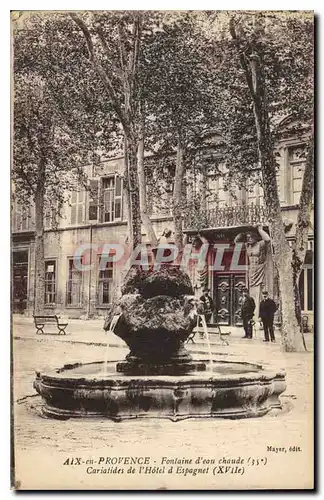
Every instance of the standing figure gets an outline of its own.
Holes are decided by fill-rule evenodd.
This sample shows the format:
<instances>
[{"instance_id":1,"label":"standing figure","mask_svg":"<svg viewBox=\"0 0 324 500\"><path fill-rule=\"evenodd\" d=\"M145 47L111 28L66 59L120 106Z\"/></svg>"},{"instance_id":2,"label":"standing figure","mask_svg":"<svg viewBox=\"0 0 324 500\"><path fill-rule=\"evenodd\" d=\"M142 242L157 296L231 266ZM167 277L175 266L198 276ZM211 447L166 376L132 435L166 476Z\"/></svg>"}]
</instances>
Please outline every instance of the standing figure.
<instances>
[{"instance_id":1,"label":"standing figure","mask_svg":"<svg viewBox=\"0 0 324 500\"><path fill-rule=\"evenodd\" d=\"M174 232L172 229L168 228L164 228L163 232L160 238L159 239L159 244L174 244Z\"/></svg>"},{"instance_id":2,"label":"standing figure","mask_svg":"<svg viewBox=\"0 0 324 500\"><path fill-rule=\"evenodd\" d=\"M214 305L213 300L209 293L209 290L210 289L206 288L203 290L203 294L200 298L200 302L203 304L204 308L204 314L206 321L207 324L210 323L211 318L214 310Z\"/></svg>"},{"instance_id":3,"label":"standing figure","mask_svg":"<svg viewBox=\"0 0 324 500\"><path fill-rule=\"evenodd\" d=\"M263 325L265 338L264 342L269 342L269 335L270 333L271 342L275 342L274 329L273 322L274 324L274 315L277 309L277 305L272 299L268 297L268 292L264 290L262 293L264 299L260 302L259 315Z\"/></svg>"},{"instance_id":4,"label":"standing figure","mask_svg":"<svg viewBox=\"0 0 324 500\"><path fill-rule=\"evenodd\" d=\"M262 239L258 241L253 233L251 232L246 233L245 247L248 258L248 282L249 294L254 300L256 309L255 312L256 317L259 317L259 307L261 296L261 289L264 284L265 278L265 271L271 238L263 229L260 224L257 228L258 232ZM242 241L243 237L241 232L234 240L235 243Z\"/></svg>"},{"instance_id":5,"label":"standing figure","mask_svg":"<svg viewBox=\"0 0 324 500\"><path fill-rule=\"evenodd\" d=\"M242 292L243 296L241 304L241 314L243 322L243 326L245 334L243 337L244 338L252 339L252 326L253 316L255 309L255 302L253 298L249 296L247 288L243 288Z\"/></svg>"}]
</instances>

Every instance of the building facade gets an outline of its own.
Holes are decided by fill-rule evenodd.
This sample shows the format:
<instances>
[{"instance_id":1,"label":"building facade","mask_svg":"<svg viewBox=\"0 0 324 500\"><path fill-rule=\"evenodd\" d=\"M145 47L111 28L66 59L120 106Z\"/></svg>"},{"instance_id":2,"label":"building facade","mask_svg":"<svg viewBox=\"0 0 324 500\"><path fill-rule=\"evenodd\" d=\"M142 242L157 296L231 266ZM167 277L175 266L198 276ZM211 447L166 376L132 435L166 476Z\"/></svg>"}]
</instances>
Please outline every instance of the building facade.
<instances>
[{"instance_id":1,"label":"building facade","mask_svg":"<svg viewBox=\"0 0 324 500\"><path fill-rule=\"evenodd\" d=\"M49 314L58 314L73 318L104 317L111 304L115 288L120 283L121 266L107 262L105 266L100 263L104 245L108 243L125 245L127 241L127 224L122 182L123 158L116 158L88 168L90 189L70 193L70 202L63 207L62 216L57 220L55 207L44 215L45 233L44 237L45 253L45 307ZM212 245L208 254L208 263L214 262L213 243L224 241L229 247L224 252L221 269L200 271L194 268L190 271L197 296L201 294L203 286L209 286L216 306L218 322L228 325L240 325L240 290L247 282L246 257L243 246L239 259L242 270L235 271L231 269L235 236L250 226L261 224L267 228L262 188L255 180L230 190L224 186L224 178L211 175L208 169L193 176L188 174L186 185L187 197L191 199L193 195L200 197L198 209L186 211L184 218L184 230L188 242L195 244L198 233ZM32 315L34 308L35 282L35 255L34 210L32 204L22 209L15 201L12 213L12 311ZM294 239L305 160L302 153L304 141L286 138L278 144L279 164L277 179L287 238L291 243ZM162 189L160 182L153 183L148 190L152 224L159 239L167 229L172 228L172 185L165 174ZM313 323L313 230L310 230L307 253L300 281L301 302L303 314L310 327ZM82 271L75 266L73 258L77 250L90 243L96 250L88 253L88 270ZM267 269L267 289L276 298L276 278L271 262ZM143 228L142 235L144 243L150 244Z\"/></svg>"}]
</instances>

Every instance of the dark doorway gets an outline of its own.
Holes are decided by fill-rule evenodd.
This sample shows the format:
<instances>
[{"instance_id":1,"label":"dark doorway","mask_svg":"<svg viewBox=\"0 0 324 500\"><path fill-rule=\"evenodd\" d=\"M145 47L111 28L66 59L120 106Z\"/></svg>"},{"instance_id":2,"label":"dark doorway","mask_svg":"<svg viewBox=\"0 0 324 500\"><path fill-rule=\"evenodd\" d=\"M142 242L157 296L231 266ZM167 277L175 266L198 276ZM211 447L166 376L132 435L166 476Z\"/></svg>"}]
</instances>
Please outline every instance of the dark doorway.
<instances>
[{"instance_id":1,"label":"dark doorway","mask_svg":"<svg viewBox=\"0 0 324 500\"><path fill-rule=\"evenodd\" d=\"M13 266L12 297L12 306L13 312L23 313L27 306L28 275L28 251L27 250L23 251L13 251Z\"/></svg>"},{"instance_id":2,"label":"dark doorway","mask_svg":"<svg viewBox=\"0 0 324 500\"><path fill-rule=\"evenodd\" d=\"M246 284L245 274L223 273L214 273L214 298L216 306L217 316L217 320L220 325L226 325L241 326L242 322L240 309L241 305L241 296L242 289Z\"/></svg>"}]
</instances>

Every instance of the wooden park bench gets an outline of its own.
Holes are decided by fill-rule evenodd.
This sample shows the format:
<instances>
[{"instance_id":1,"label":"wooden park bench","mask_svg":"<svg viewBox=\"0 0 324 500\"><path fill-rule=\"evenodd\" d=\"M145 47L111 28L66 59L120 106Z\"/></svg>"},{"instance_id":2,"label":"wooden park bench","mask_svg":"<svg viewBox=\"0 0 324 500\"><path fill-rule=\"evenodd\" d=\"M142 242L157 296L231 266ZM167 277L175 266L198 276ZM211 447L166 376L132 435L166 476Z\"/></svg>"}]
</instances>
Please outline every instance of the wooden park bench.
<instances>
[{"instance_id":1,"label":"wooden park bench","mask_svg":"<svg viewBox=\"0 0 324 500\"><path fill-rule=\"evenodd\" d=\"M65 330L68 325L68 323L62 323L60 322L60 318L56 315L48 316L34 315L34 322L36 329L37 329L36 334L45 334L44 329L45 325L51 324L56 326L58 330L58 334L66 334Z\"/></svg>"},{"instance_id":2,"label":"wooden park bench","mask_svg":"<svg viewBox=\"0 0 324 500\"><path fill-rule=\"evenodd\" d=\"M195 340L194 339L196 335L196 334L200 333L201 338L204 338L205 336L204 332L199 331L199 319L203 315L199 315L197 318L197 323L196 330L192 332L191 332L186 341L186 343L187 343L191 342L195 344ZM229 345L229 344L228 340L223 337L226 336L230 335L230 332L224 332L222 331L218 322L214 323L213 326L217 328L217 333L219 336L219 338L223 345Z\"/></svg>"}]
</instances>

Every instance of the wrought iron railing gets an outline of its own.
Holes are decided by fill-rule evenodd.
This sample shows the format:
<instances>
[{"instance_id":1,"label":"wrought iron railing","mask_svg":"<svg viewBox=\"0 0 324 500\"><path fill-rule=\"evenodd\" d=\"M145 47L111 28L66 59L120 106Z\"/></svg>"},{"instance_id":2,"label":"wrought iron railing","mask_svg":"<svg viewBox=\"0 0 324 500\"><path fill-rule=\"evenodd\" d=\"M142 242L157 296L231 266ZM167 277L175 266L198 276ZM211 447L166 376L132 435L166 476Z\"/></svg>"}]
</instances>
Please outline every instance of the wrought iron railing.
<instances>
[{"instance_id":1,"label":"wrought iron railing","mask_svg":"<svg viewBox=\"0 0 324 500\"><path fill-rule=\"evenodd\" d=\"M204 228L221 227L227 227L249 225L265 224L267 220L266 210L264 206L259 206L252 204L244 204L231 207L227 206L223 207L218 207L207 210L197 209L186 210L184 225L186 230L200 230Z\"/></svg>"}]
</instances>

